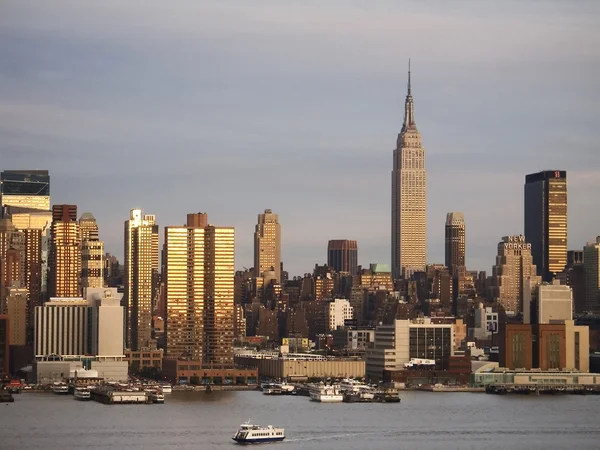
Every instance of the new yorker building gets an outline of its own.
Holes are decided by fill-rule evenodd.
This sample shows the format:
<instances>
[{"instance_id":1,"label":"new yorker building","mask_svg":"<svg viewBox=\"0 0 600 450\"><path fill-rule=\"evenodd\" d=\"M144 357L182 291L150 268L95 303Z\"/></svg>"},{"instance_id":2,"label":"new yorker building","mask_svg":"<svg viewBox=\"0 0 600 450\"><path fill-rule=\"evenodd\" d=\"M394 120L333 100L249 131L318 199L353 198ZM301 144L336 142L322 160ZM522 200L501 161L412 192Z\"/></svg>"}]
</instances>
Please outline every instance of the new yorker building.
<instances>
[{"instance_id":1,"label":"new yorker building","mask_svg":"<svg viewBox=\"0 0 600 450\"><path fill-rule=\"evenodd\" d=\"M427 228L426 194L427 190L427 184L425 164L425 150L421 144L421 135L416 126L412 93L411 92L410 63L409 61L408 86L405 102L405 112L403 125L397 139L397 143L393 158L392 183L392 219L391 223L392 273L394 280L403 276L407 277L417 271L424 271L426 266Z\"/></svg>"},{"instance_id":2,"label":"new yorker building","mask_svg":"<svg viewBox=\"0 0 600 450\"><path fill-rule=\"evenodd\" d=\"M551 281L554 275L563 271L567 262L567 176L566 171L556 170L545 170L537 173L526 175L524 211L525 223L525 237L531 244L531 251L533 258L533 262L537 267L537 274L541 276L544 281Z\"/></svg>"}]
</instances>

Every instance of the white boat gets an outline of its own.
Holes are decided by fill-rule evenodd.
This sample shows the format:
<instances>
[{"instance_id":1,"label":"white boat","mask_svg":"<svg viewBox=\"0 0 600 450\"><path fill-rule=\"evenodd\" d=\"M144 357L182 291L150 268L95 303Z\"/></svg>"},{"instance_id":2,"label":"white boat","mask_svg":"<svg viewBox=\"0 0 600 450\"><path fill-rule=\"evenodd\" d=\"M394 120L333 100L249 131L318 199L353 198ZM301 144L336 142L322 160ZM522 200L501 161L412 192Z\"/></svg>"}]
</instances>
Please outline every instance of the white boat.
<instances>
[{"instance_id":1,"label":"white boat","mask_svg":"<svg viewBox=\"0 0 600 450\"><path fill-rule=\"evenodd\" d=\"M157 390L151 393L150 394L152 402L153 403L164 403L165 399L163 393Z\"/></svg>"},{"instance_id":2,"label":"white boat","mask_svg":"<svg viewBox=\"0 0 600 450\"><path fill-rule=\"evenodd\" d=\"M85 387L78 387L74 389L74 399L79 400L85 401L91 399L91 394L89 389Z\"/></svg>"},{"instance_id":3,"label":"white boat","mask_svg":"<svg viewBox=\"0 0 600 450\"><path fill-rule=\"evenodd\" d=\"M253 425L249 422L242 424L232 439L240 444L250 444L274 442L283 441L285 438L285 432L283 428L276 428L270 425L267 426Z\"/></svg>"},{"instance_id":4,"label":"white boat","mask_svg":"<svg viewBox=\"0 0 600 450\"><path fill-rule=\"evenodd\" d=\"M69 393L69 388L67 384L63 382L54 382L52 386L52 391L56 394L64 395Z\"/></svg>"},{"instance_id":5,"label":"white boat","mask_svg":"<svg viewBox=\"0 0 600 450\"><path fill-rule=\"evenodd\" d=\"M372 387L357 380L351 379L344 379L340 384L340 389L343 394L348 394L347 398L360 399L357 401L372 401L375 395L375 391Z\"/></svg>"},{"instance_id":6,"label":"white boat","mask_svg":"<svg viewBox=\"0 0 600 450\"><path fill-rule=\"evenodd\" d=\"M309 392L310 400L325 403L338 403L343 401L343 393L339 386L340 385L326 385L321 383L313 385L309 388Z\"/></svg>"},{"instance_id":7,"label":"white boat","mask_svg":"<svg viewBox=\"0 0 600 450\"><path fill-rule=\"evenodd\" d=\"M161 386L162 393L164 394L168 393L172 393L172 386L170 385L165 385Z\"/></svg>"}]
</instances>

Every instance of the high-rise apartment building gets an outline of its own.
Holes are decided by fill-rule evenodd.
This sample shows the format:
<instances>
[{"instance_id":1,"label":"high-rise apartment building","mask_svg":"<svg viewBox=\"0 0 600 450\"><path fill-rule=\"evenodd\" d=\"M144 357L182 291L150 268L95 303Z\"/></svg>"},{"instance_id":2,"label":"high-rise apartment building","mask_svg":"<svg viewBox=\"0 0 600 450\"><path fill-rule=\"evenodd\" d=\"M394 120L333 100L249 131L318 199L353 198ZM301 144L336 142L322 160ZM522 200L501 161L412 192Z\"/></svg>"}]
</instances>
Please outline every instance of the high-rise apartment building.
<instances>
[{"instance_id":1,"label":"high-rise apartment building","mask_svg":"<svg viewBox=\"0 0 600 450\"><path fill-rule=\"evenodd\" d=\"M331 240L328 242L327 257L327 265L337 272L346 272L356 276L358 268L358 256L357 240Z\"/></svg>"},{"instance_id":2,"label":"high-rise apartment building","mask_svg":"<svg viewBox=\"0 0 600 450\"><path fill-rule=\"evenodd\" d=\"M562 272L567 262L567 178L566 171L557 170L553 171L544 171L527 175L525 185L525 237L531 246L533 261L537 268L537 272L544 281L551 281L555 274Z\"/></svg>"},{"instance_id":3,"label":"high-rise apartment building","mask_svg":"<svg viewBox=\"0 0 600 450\"><path fill-rule=\"evenodd\" d=\"M83 214L79 220L82 248L82 267L81 280L82 288L100 288L104 286L104 243L99 240L98 227L95 217L89 212Z\"/></svg>"},{"instance_id":4,"label":"high-rise apartment building","mask_svg":"<svg viewBox=\"0 0 600 450\"><path fill-rule=\"evenodd\" d=\"M47 170L6 170L0 173L0 203L4 211L9 205L14 207L49 211L50 207L50 177Z\"/></svg>"},{"instance_id":5,"label":"high-rise apartment building","mask_svg":"<svg viewBox=\"0 0 600 450\"><path fill-rule=\"evenodd\" d=\"M166 357L171 358L190 358L196 361L203 360L204 336L205 293L205 269L207 261L205 250L206 237L205 230L207 223L206 214L188 215L187 227L169 226L164 228L164 248L163 252L164 264L164 282L166 310L165 326L166 344Z\"/></svg>"},{"instance_id":6,"label":"high-rise apartment building","mask_svg":"<svg viewBox=\"0 0 600 450\"><path fill-rule=\"evenodd\" d=\"M22 287L23 282L24 262L24 235L14 227L10 219L5 218L0 220L0 314L6 309L6 298L10 287Z\"/></svg>"},{"instance_id":7,"label":"high-rise apartment building","mask_svg":"<svg viewBox=\"0 0 600 450\"><path fill-rule=\"evenodd\" d=\"M80 277L81 273L81 243L77 218L77 205L54 205L52 209L52 216L49 273L49 297L81 297Z\"/></svg>"},{"instance_id":8,"label":"high-rise apartment building","mask_svg":"<svg viewBox=\"0 0 600 450\"><path fill-rule=\"evenodd\" d=\"M26 289L22 288L10 288L8 294L6 301L6 313L8 316L11 324L10 337L10 345L25 346L28 342L28 293Z\"/></svg>"},{"instance_id":9,"label":"high-rise apartment building","mask_svg":"<svg viewBox=\"0 0 600 450\"><path fill-rule=\"evenodd\" d=\"M392 172L392 220L391 225L392 267L392 274L395 279L403 276L407 276L416 271L424 271L426 264L427 238L427 183L425 163L425 151L421 143L421 135L416 126L413 101L411 90L410 67L409 62L408 81L408 89L405 104L404 122L401 131L398 136L396 149L394 151L394 164Z\"/></svg>"},{"instance_id":10,"label":"high-rise apartment building","mask_svg":"<svg viewBox=\"0 0 600 450\"><path fill-rule=\"evenodd\" d=\"M141 209L132 209L130 213L130 219L125 221L124 232L124 264L125 268L124 279L124 292L126 308L126 344L129 349L135 351L156 346L152 340L152 315L157 297L158 289L159 245L158 227L154 215L142 215Z\"/></svg>"},{"instance_id":11,"label":"high-rise apartment building","mask_svg":"<svg viewBox=\"0 0 600 450\"><path fill-rule=\"evenodd\" d=\"M447 214L445 226L445 264L452 275L455 275L458 267L463 267L466 265L465 258L465 247L466 243L464 214L461 212L451 212Z\"/></svg>"},{"instance_id":12,"label":"high-rise apartment building","mask_svg":"<svg viewBox=\"0 0 600 450\"><path fill-rule=\"evenodd\" d=\"M211 364L229 366L233 364L233 327L234 289L235 259L234 255L235 243L235 233L233 227L224 227L208 226L205 230L205 250L207 261L205 268L205 323L204 363Z\"/></svg>"},{"instance_id":13,"label":"high-rise apartment building","mask_svg":"<svg viewBox=\"0 0 600 450\"><path fill-rule=\"evenodd\" d=\"M589 242L584 248L583 262L585 282L585 311L597 313L600 313L600 236L594 241Z\"/></svg>"},{"instance_id":14,"label":"high-rise apartment building","mask_svg":"<svg viewBox=\"0 0 600 450\"><path fill-rule=\"evenodd\" d=\"M491 293L493 298L498 300L508 315L518 315L523 309L523 304L525 296L525 290L535 288L541 281L541 277L536 275L536 266L532 263L531 246L522 235L503 237L498 246L498 254L496 258L496 263L493 267L491 281Z\"/></svg>"},{"instance_id":15,"label":"high-rise apartment building","mask_svg":"<svg viewBox=\"0 0 600 450\"><path fill-rule=\"evenodd\" d=\"M258 215L258 222L255 227L254 240L254 268L256 277L261 277L267 271L274 270L277 284L281 281L281 227L278 221L278 215L273 213L270 209L266 209L264 212Z\"/></svg>"}]
</instances>

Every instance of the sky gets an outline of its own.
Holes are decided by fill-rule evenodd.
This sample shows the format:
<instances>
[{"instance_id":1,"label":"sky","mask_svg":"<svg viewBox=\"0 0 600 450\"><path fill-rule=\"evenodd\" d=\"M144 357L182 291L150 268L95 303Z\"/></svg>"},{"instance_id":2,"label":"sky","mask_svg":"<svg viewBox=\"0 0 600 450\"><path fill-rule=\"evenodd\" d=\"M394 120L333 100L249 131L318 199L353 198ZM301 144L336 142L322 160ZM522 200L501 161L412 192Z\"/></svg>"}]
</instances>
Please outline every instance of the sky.
<instances>
[{"instance_id":1,"label":"sky","mask_svg":"<svg viewBox=\"0 0 600 450\"><path fill-rule=\"evenodd\" d=\"M465 212L467 265L470 270L491 270L501 236L523 233L523 186L526 173L558 168L568 171L568 248L577 250L600 234L600 2L593 0L404 1L312 0L169 0L38 1L4 0L0 2L0 169L49 169L52 204L77 204L79 214L89 210L97 219L107 252L123 257L123 224L134 207L155 215L160 226L184 224L188 212L208 212L210 224L236 227L236 269L253 266L253 234L258 214L268 208L279 214L282 231L282 260L290 275L301 275L326 262L326 246L329 239L357 239L360 264L390 263L391 172L393 151L403 118L408 58L411 62L416 123L422 134L428 174L428 262L444 262L444 224L447 211Z\"/></svg>"}]
</instances>

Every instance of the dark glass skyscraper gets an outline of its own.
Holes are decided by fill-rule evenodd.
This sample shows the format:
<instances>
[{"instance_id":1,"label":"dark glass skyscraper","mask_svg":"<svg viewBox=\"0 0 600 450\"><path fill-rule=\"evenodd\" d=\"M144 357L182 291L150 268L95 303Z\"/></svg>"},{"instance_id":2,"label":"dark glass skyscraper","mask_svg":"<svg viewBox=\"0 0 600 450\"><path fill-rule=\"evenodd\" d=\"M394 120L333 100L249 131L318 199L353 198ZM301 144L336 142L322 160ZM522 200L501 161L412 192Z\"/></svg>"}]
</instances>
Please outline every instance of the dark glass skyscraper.
<instances>
[{"instance_id":1,"label":"dark glass skyscraper","mask_svg":"<svg viewBox=\"0 0 600 450\"><path fill-rule=\"evenodd\" d=\"M533 262L537 267L537 271L544 281L551 281L555 273L562 272L567 262L567 178L566 171L552 170L526 175L525 190L524 214L525 222L524 227L525 237L532 247Z\"/></svg>"},{"instance_id":2,"label":"dark glass skyscraper","mask_svg":"<svg viewBox=\"0 0 600 450\"><path fill-rule=\"evenodd\" d=\"M358 271L357 256L357 241L353 240L331 240L328 242L327 261L328 266L335 270L337 272L347 272L353 275Z\"/></svg>"},{"instance_id":3,"label":"dark glass skyscraper","mask_svg":"<svg viewBox=\"0 0 600 450\"><path fill-rule=\"evenodd\" d=\"M458 267L465 267L465 227L464 214L460 212L451 212L447 214L445 229L445 266L449 269L451 274L455 274Z\"/></svg>"}]
</instances>

